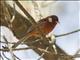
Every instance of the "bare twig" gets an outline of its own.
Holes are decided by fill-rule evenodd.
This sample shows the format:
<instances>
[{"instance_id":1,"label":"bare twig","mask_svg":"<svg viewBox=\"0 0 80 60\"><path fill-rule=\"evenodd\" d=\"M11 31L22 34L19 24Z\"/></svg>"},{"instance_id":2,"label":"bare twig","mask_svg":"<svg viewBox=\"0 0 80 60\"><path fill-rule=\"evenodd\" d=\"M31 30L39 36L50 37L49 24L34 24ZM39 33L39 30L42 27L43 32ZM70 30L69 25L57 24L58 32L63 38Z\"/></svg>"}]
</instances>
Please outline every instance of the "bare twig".
<instances>
[{"instance_id":1,"label":"bare twig","mask_svg":"<svg viewBox=\"0 0 80 60\"><path fill-rule=\"evenodd\" d=\"M18 6L24 13L28 18L32 25L33 23L33 25L37 22L35 22L33 17L29 14L19 2L18 0L13 0Z\"/></svg>"},{"instance_id":2,"label":"bare twig","mask_svg":"<svg viewBox=\"0 0 80 60\"><path fill-rule=\"evenodd\" d=\"M14 54L13 54L18 60L22 60Z\"/></svg>"},{"instance_id":3,"label":"bare twig","mask_svg":"<svg viewBox=\"0 0 80 60\"><path fill-rule=\"evenodd\" d=\"M41 39L36 40L31 42L24 42L26 40L30 37L28 36L24 36L24 37L19 40L21 41L19 41L12 46L12 48L14 48L18 46L20 44L22 44L22 42L25 44L29 44L30 45L37 42L41 41Z\"/></svg>"},{"instance_id":4,"label":"bare twig","mask_svg":"<svg viewBox=\"0 0 80 60\"><path fill-rule=\"evenodd\" d=\"M15 43L17 42L8 42L8 44L16 44ZM7 44L6 42L0 41L0 43L2 43Z\"/></svg>"},{"instance_id":5,"label":"bare twig","mask_svg":"<svg viewBox=\"0 0 80 60\"><path fill-rule=\"evenodd\" d=\"M36 60L39 60L44 56L45 52L43 52L39 58ZM45 51L47 51L49 47L46 47Z\"/></svg>"},{"instance_id":6,"label":"bare twig","mask_svg":"<svg viewBox=\"0 0 80 60\"><path fill-rule=\"evenodd\" d=\"M25 50L30 49L34 49L36 47L30 46L32 47L22 48L18 48L14 49L13 47L13 51L20 50ZM0 51L4 51L5 52L10 50L8 49L0 49Z\"/></svg>"},{"instance_id":7,"label":"bare twig","mask_svg":"<svg viewBox=\"0 0 80 60\"><path fill-rule=\"evenodd\" d=\"M53 47L56 55L57 53L58 55L58 53L57 49L55 45L53 45Z\"/></svg>"},{"instance_id":8,"label":"bare twig","mask_svg":"<svg viewBox=\"0 0 80 60\"><path fill-rule=\"evenodd\" d=\"M0 52L0 59L4 60L3 56L2 56Z\"/></svg>"},{"instance_id":9,"label":"bare twig","mask_svg":"<svg viewBox=\"0 0 80 60\"><path fill-rule=\"evenodd\" d=\"M31 35L27 36L24 36L24 37L19 40L21 41L19 41L12 46L12 48L16 48L17 46L23 42L24 44L25 40L27 40L30 36Z\"/></svg>"},{"instance_id":10,"label":"bare twig","mask_svg":"<svg viewBox=\"0 0 80 60\"><path fill-rule=\"evenodd\" d=\"M33 49L37 49L42 52L43 52L42 55L41 56L45 55L43 53L54 54L50 52L46 50L39 48L37 48L33 46L30 47L25 48L21 48L13 49L14 51L19 50L17 51L22 50ZM77 54L73 56L62 54L57 53L57 54L55 52L54 55L58 55L61 56L65 57L65 56L74 58L79 57L80 57L80 54ZM0 49L0 51L4 51L5 52L10 50L8 49ZM46 49L48 49L47 47Z\"/></svg>"},{"instance_id":11,"label":"bare twig","mask_svg":"<svg viewBox=\"0 0 80 60\"><path fill-rule=\"evenodd\" d=\"M28 46L30 47L20 48L13 49L13 51L19 50L17 51L22 50L33 49L37 49L42 52L45 53L43 52L50 54L52 53L48 51L41 48L39 48L32 46ZM8 52L10 50L8 49L0 49L0 51Z\"/></svg>"},{"instance_id":12,"label":"bare twig","mask_svg":"<svg viewBox=\"0 0 80 60\"><path fill-rule=\"evenodd\" d=\"M36 60L39 60L43 57L45 53L40 54L42 55Z\"/></svg>"},{"instance_id":13,"label":"bare twig","mask_svg":"<svg viewBox=\"0 0 80 60\"><path fill-rule=\"evenodd\" d=\"M80 31L80 29L77 29L77 30L70 32L58 35L55 35L56 38L59 37L65 36L71 34L75 33Z\"/></svg>"},{"instance_id":14,"label":"bare twig","mask_svg":"<svg viewBox=\"0 0 80 60\"><path fill-rule=\"evenodd\" d=\"M7 57L6 56L4 53L5 52L2 52L3 56L8 60L12 60Z\"/></svg>"},{"instance_id":15,"label":"bare twig","mask_svg":"<svg viewBox=\"0 0 80 60\"><path fill-rule=\"evenodd\" d=\"M15 18L15 11L16 13L15 8L15 2L13 2L13 15L10 21L11 25L14 20Z\"/></svg>"},{"instance_id":16,"label":"bare twig","mask_svg":"<svg viewBox=\"0 0 80 60\"><path fill-rule=\"evenodd\" d=\"M9 28L12 28L13 27L12 24L15 18L15 2L13 2L13 14L9 22L10 22L8 25Z\"/></svg>"},{"instance_id":17,"label":"bare twig","mask_svg":"<svg viewBox=\"0 0 80 60\"><path fill-rule=\"evenodd\" d=\"M6 40L5 36L3 36L4 39L7 44L7 46L11 54L12 60L15 60L15 57L14 57L12 48L10 47L9 46L7 39Z\"/></svg>"},{"instance_id":18,"label":"bare twig","mask_svg":"<svg viewBox=\"0 0 80 60\"><path fill-rule=\"evenodd\" d=\"M42 40L41 39L37 39L37 40L29 42L24 42L24 44L33 44L38 42ZM8 44L17 44L16 43L16 42L8 42ZM6 42L0 41L0 43L2 43L7 44ZM21 44L23 44L22 42Z\"/></svg>"}]
</instances>

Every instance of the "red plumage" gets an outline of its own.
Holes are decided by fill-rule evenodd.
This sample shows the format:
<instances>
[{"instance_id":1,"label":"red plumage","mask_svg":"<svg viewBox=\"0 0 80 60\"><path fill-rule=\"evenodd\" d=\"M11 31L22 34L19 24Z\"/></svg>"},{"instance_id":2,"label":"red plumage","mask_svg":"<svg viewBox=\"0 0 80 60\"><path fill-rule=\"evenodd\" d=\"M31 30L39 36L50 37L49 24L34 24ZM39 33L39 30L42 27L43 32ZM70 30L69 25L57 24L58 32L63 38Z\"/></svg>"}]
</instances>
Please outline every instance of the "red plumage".
<instances>
[{"instance_id":1,"label":"red plumage","mask_svg":"<svg viewBox=\"0 0 80 60\"><path fill-rule=\"evenodd\" d=\"M39 28L42 33L46 35L52 31L55 27L56 25L59 21L58 22L58 17L54 15L50 15L52 16L49 16L45 18L44 18L37 22ZM28 33L33 36L35 36L39 34L39 31L36 29L37 28L32 26L30 29L31 30L27 30L30 31Z\"/></svg>"}]
</instances>

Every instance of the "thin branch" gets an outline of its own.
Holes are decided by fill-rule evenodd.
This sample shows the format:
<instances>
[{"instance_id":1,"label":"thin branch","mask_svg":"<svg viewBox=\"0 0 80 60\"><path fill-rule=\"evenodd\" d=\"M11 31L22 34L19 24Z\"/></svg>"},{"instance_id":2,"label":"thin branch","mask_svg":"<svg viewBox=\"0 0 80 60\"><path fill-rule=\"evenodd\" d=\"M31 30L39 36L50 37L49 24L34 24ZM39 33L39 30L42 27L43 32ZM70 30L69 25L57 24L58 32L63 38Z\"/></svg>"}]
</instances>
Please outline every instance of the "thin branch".
<instances>
[{"instance_id":1,"label":"thin branch","mask_svg":"<svg viewBox=\"0 0 80 60\"><path fill-rule=\"evenodd\" d=\"M8 44L16 44L15 43L17 42L8 42ZM0 43L2 43L7 44L6 42L0 41Z\"/></svg>"},{"instance_id":2,"label":"thin branch","mask_svg":"<svg viewBox=\"0 0 80 60\"><path fill-rule=\"evenodd\" d=\"M34 19L24 8L19 2L18 0L13 0L18 6L24 13L28 18L32 25L33 24L34 25L36 23Z\"/></svg>"},{"instance_id":3,"label":"thin branch","mask_svg":"<svg viewBox=\"0 0 80 60\"><path fill-rule=\"evenodd\" d=\"M39 58L36 60L40 60L45 54L45 52L43 52ZM45 51L47 51L49 47L46 47Z\"/></svg>"},{"instance_id":4,"label":"thin branch","mask_svg":"<svg viewBox=\"0 0 80 60\"><path fill-rule=\"evenodd\" d=\"M0 56L2 60L4 60L3 56L2 56L0 52Z\"/></svg>"},{"instance_id":5,"label":"thin branch","mask_svg":"<svg viewBox=\"0 0 80 60\"><path fill-rule=\"evenodd\" d=\"M42 52L49 53L51 54L52 53L48 51L41 48L33 47L35 46L29 46L31 47L19 48L13 49L13 51L15 51L19 50L17 51L22 50L33 49L37 49ZM8 49L0 49L0 51L8 52L10 50Z\"/></svg>"},{"instance_id":6,"label":"thin branch","mask_svg":"<svg viewBox=\"0 0 80 60\"><path fill-rule=\"evenodd\" d=\"M9 46L7 39L6 40L5 36L3 36L4 39L7 44L7 46L10 52L12 59L13 60L15 60L15 57L14 57L12 48L10 47Z\"/></svg>"},{"instance_id":7,"label":"thin branch","mask_svg":"<svg viewBox=\"0 0 80 60\"><path fill-rule=\"evenodd\" d=\"M59 54L58 53L57 49L55 45L53 45L53 47L55 54Z\"/></svg>"},{"instance_id":8,"label":"thin branch","mask_svg":"<svg viewBox=\"0 0 80 60\"><path fill-rule=\"evenodd\" d=\"M4 37L6 36L2 36L6 43L7 45L8 43L8 42L6 38Z\"/></svg>"},{"instance_id":9,"label":"thin branch","mask_svg":"<svg viewBox=\"0 0 80 60\"><path fill-rule=\"evenodd\" d=\"M38 42L42 40L41 39L37 39L37 40L29 42L24 42L24 44L33 44ZM8 44L17 44L16 43L16 42L8 42ZM6 42L0 41L0 43L2 43L7 44ZM21 44L23 44L22 42Z\"/></svg>"},{"instance_id":10,"label":"thin branch","mask_svg":"<svg viewBox=\"0 0 80 60\"><path fill-rule=\"evenodd\" d=\"M40 52L51 54L51 52L47 51L48 47L46 49L38 48L38 50L42 51Z\"/></svg>"},{"instance_id":11,"label":"thin branch","mask_svg":"<svg viewBox=\"0 0 80 60\"><path fill-rule=\"evenodd\" d=\"M80 31L80 29L77 29L77 30L70 32L58 35L55 35L56 39L58 37L60 37L72 34Z\"/></svg>"},{"instance_id":12,"label":"thin branch","mask_svg":"<svg viewBox=\"0 0 80 60\"><path fill-rule=\"evenodd\" d=\"M13 54L18 60L22 60L14 54Z\"/></svg>"},{"instance_id":13,"label":"thin branch","mask_svg":"<svg viewBox=\"0 0 80 60\"><path fill-rule=\"evenodd\" d=\"M44 52L42 53L54 54L50 52L46 50L39 48L34 47L32 46L33 47L21 48L13 49L14 51L19 50L17 51L22 50L33 49L37 49L42 52ZM65 56L74 58L79 57L80 57L80 54L78 54L73 56L62 54L57 54L59 53L56 54L55 52L54 55L62 56L65 57ZM2 51L6 52L7 51L8 53L9 49L0 49L0 51ZM40 55L43 56L45 54ZM46 47L46 49L47 49L47 48Z\"/></svg>"},{"instance_id":14,"label":"thin branch","mask_svg":"<svg viewBox=\"0 0 80 60\"><path fill-rule=\"evenodd\" d=\"M4 53L5 52L2 52L3 56L8 60L12 60L7 57L6 56Z\"/></svg>"},{"instance_id":15,"label":"thin branch","mask_svg":"<svg viewBox=\"0 0 80 60\"><path fill-rule=\"evenodd\" d=\"M15 19L15 11L16 13L15 8L15 2L13 2L13 14L9 22L10 22L8 25L9 28L12 28L13 27L12 24ZM8 5L7 4L7 6L8 6Z\"/></svg>"},{"instance_id":16,"label":"thin branch","mask_svg":"<svg viewBox=\"0 0 80 60\"><path fill-rule=\"evenodd\" d=\"M23 42L24 43L25 44L29 44L30 45L40 41L41 39L36 40L31 42L24 42L24 41L28 39L28 36L24 36L24 37L19 40L21 41L19 41L12 46L12 48L15 48L16 47Z\"/></svg>"},{"instance_id":17,"label":"thin branch","mask_svg":"<svg viewBox=\"0 0 80 60\"><path fill-rule=\"evenodd\" d=\"M39 60L43 57L45 53L40 54L42 55L36 60Z\"/></svg>"},{"instance_id":18,"label":"thin branch","mask_svg":"<svg viewBox=\"0 0 80 60\"><path fill-rule=\"evenodd\" d=\"M13 2L13 15L10 21L11 25L14 20L15 18L15 12L16 14L15 7L15 2Z\"/></svg>"},{"instance_id":19,"label":"thin branch","mask_svg":"<svg viewBox=\"0 0 80 60\"><path fill-rule=\"evenodd\" d=\"M25 48L19 48L13 49L13 51L20 50L25 50L35 48L33 47L29 47ZM10 50L8 49L0 49L0 51L8 52Z\"/></svg>"}]
</instances>

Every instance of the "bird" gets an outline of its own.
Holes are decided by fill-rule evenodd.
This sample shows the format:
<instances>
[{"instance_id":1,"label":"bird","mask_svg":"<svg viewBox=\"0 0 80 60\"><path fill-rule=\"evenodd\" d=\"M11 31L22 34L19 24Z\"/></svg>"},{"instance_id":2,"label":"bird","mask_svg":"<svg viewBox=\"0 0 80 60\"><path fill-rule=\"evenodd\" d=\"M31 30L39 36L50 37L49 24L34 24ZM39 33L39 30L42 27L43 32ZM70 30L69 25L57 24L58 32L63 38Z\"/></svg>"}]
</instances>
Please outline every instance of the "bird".
<instances>
[{"instance_id":1,"label":"bird","mask_svg":"<svg viewBox=\"0 0 80 60\"><path fill-rule=\"evenodd\" d=\"M59 21L57 16L56 15L52 15L50 16L49 16L38 21L37 23L40 30L44 35L46 35L52 31L55 27L56 25ZM31 26L27 33L29 33L29 35L33 36L37 36L39 33L39 31L37 31L36 27Z\"/></svg>"},{"instance_id":2,"label":"bird","mask_svg":"<svg viewBox=\"0 0 80 60\"><path fill-rule=\"evenodd\" d=\"M48 34L53 30L59 21L58 17L55 15L51 15L47 17L42 19L37 22L39 28L41 32L42 33L46 36ZM12 48L14 48L18 46L21 42L24 42L22 41L32 37L39 37L40 35L40 33L37 29L37 28L32 25L27 31L26 35L26 39L24 38L21 39L18 43L14 44Z\"/></svg>"}]
</instances>

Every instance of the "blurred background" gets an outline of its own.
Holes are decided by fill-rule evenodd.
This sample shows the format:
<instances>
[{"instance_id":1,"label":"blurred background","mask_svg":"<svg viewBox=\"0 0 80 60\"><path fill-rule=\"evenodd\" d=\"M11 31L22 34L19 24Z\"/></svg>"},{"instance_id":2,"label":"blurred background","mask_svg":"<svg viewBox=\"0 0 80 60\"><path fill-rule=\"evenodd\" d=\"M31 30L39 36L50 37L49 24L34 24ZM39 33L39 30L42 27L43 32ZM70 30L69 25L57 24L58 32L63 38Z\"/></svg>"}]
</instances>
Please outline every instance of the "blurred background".
<instances>
[{"instance_id":1,"label":"blurred background","mask_svg":"<svg viewBox=\"0 0 80 60\"><path fill-rule=\"evenodd\" d=\"M80 2L78 1L32 1L34 2L30 1L19 1L23 6L31 15L36 21L36 22L45 17L52 15L57 15L58 17L60 22L56 27L50 34L54 34L56 35L65 33L73 31L80 28L80 18L79 20L80 16L79 17L80 13ZM57 38L56 39L56 43L63 51L69 55L75 55L80 48L80 32L79 32L65 36ZM15 51L14 53L19 57L20 57L21 60L37 60L39 57L39 55L32 50L30 49L31 50L23 51L17 51L19 52ZM27 18L24 14L18 7L16 4L16 10L25 17ZM13 4L12 6L13 2L11 1L7 1L8 4L13 7ZM80 60L80 58L76 58L76 60ZM40 60L44 60L43 58ZM8 54L10 53L5 53Z\"/></svg>"}]
</instances>

